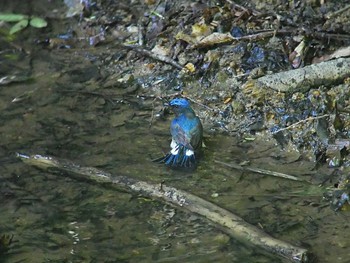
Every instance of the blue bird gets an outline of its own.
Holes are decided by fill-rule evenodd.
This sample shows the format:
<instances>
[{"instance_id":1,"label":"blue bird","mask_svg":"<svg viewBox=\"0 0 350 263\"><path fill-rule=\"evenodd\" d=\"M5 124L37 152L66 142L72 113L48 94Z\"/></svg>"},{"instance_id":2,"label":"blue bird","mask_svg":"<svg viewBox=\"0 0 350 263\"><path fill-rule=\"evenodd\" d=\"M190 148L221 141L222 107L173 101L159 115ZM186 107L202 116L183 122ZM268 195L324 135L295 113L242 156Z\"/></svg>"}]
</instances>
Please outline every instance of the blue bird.
<instances>
[{"instance_id":1,"label":"blue bird","mask_svg":"<svg viewBox=\"0 0 350 263\"><path fill-rule=\"evenodd\" d=\"M189 101L183 98L174 98L169 104L174 112L176 116L171 122L170 131L172 136L172 140L170 146L171 150L166 156L161 158L155 161L163 162L167 165L176 168L195 168L197 163L195 155L200 149L202 145L203 128L200 119L196 115L194 111L191 107Z\"/></svg>"}]
</instances>

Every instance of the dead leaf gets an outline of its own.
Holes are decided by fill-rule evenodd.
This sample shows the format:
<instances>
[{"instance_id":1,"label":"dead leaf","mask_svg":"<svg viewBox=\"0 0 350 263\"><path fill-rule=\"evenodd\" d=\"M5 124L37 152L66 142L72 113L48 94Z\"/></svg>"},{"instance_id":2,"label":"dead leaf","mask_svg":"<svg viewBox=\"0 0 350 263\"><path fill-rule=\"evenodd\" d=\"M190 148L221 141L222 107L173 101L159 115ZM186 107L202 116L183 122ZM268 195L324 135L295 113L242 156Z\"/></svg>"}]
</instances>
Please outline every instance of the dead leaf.
<instances>
[{"instance_id":1,"label":"dead leaf","mask_svg":"<svg viewBox=\"0 0 350 263\"><path fill-rule=\"evenodd\" d=\"M212 46L217 44L230 43L234 41L236 39L229 33L212 33L212 34L206 37L205 37L196 43L191 46L191 48L202 48Z\"/></svg>"},{"instance_id":2,"label":"dead leaf","mask_svg":"<svg viewBox=\"0 0 350 263\"><path fill-rule=\"evenodd\" d=\"M319 63L321 62L330 60L334 58L346 57L350 56L350 46L342 48L341 48L337 50L331 54L330 55L326 55L319 57L315 57L312 62L314 64Z\"/></svg>"}]
</instances>

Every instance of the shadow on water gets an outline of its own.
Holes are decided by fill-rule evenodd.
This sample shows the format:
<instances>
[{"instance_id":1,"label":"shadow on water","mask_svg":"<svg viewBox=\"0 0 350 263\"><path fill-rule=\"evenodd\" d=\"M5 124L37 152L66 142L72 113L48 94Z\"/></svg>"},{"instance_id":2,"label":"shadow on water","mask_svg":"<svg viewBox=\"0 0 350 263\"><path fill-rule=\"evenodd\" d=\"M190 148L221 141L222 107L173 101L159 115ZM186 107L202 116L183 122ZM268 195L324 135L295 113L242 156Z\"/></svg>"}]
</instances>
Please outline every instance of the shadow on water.
<instances>
[{"instance_id":1,"label":"shadow on water","mask_svg":"<svg viewBox=\"0 0 350 263\"><path fill-rule=\"evenodd\" d=\"M268 168L283 167L284 172L292 171L296 175L310 176L313 164L296 162L286 162L275 157L282 153L272 145L239 142L231 137L207 135L206 141L208 146L197 170L191 174L174 171L149 161L161 154L163 149L167 150L169 141L169 119L155 121L150 125L153 107L152 102L138 98L127 87L115 85L104 89L104 77L98 65L83 51L53 50L37 49L31 55L19 54L15 60L7 60L8 66L3 74L23 74L29 79L0 87L0 134L2 143L0 150L1 163L0 192L1 213L0 220L0 234L13 234L14 238L9 251L2 257L2 262L285 262L261 251L236 242L211 223L195 215L186 213L163 203L139 196L105 185L70 178L68 174L55 171L43 171L26 165L15 159L14 152L45 154L72 160L83 165L98 167L114 174L124 175L143 180L168 184L200 196L240 215L250 223L259 226L276 237L300 245L311 246L315 253L322 256L321 262L328 262L338 254L338 262L347 262L347 254L343 250L349 242L342 232L347 224L345 218L336 215L328 208L322 209L320 194L308 197L293 194L298 190L305 190L305 185L280 179L230 170L217 164L213 160L242 162L249 160L256 166ZM331 244L338 246L338 250L328 251L327 238Z\"/></svg>"}]
</instances>

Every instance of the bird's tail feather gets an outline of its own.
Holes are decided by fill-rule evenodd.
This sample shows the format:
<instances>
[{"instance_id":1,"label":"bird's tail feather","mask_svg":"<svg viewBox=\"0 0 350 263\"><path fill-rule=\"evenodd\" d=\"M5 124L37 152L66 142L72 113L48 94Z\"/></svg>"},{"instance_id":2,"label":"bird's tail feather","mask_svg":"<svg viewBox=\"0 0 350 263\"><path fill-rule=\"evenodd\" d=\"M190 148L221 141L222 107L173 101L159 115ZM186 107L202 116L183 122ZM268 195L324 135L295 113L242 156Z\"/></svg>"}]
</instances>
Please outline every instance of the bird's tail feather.
<instances>
[{"instance_id":1,"label":"bird's tail feather","mask_svg":"<svg viewBox=\"0 0 350 263\"><path fill-rule=\"evenodd\" d=\"M168 153L163 157L153 160L155 162L164 163L168 166L174 168L195 168L197 164L194 152L181 145L179 145L175 152L174 149Z\"/></svg>"}]
</instances>

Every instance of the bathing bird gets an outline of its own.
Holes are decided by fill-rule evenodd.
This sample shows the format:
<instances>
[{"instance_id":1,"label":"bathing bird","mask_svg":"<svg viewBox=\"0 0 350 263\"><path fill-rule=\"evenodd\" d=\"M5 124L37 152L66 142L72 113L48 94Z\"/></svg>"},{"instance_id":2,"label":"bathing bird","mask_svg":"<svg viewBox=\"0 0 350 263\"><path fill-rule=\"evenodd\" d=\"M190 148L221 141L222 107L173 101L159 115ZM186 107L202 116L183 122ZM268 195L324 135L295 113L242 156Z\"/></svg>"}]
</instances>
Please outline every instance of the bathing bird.
<instances>
[{"instance_id":1,"label":"bathing bird","mask_svg":"<svg viewBox=\"0 0 350 263\"><path fill-rule=\"evenodd\" d=\"M170 145L171 149L165 156L155 161L162 162L173 168L195 168L197 165L196 155L202 146L203 128L200 119L197 117L188 100L183 98L176 98L171 100L169 104L175 114L175 118L171 121L170 130L172 140Z\"/></svg>"}]
</instances>

